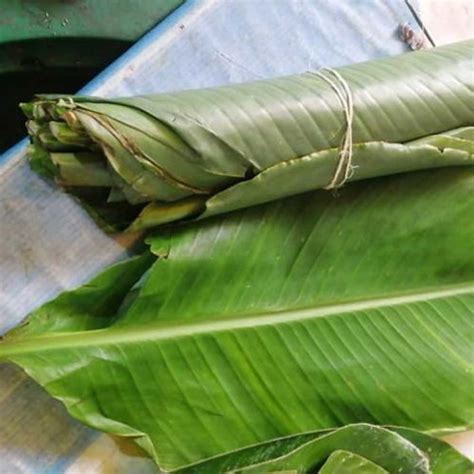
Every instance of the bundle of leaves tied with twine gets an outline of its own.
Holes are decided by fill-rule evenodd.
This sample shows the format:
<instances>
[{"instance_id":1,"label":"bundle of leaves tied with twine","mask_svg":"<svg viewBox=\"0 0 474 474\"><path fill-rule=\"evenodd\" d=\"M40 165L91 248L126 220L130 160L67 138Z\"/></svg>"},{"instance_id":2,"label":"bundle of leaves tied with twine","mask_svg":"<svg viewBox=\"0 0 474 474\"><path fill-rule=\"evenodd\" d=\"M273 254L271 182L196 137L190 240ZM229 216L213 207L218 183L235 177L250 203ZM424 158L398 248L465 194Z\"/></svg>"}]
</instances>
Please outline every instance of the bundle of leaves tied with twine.
<instances>
[{"instance_id":1,"label":"bundle of leaves tied with twine","mask_svg":"<svg viewBox=\"0 0 474 474\"><path fill-rule=\"evenodd\" d=\"M216 88L118 99L60 96L41 96L22 107L29 120L27 124L31 139L29 156L34 170L55 179L69 192L77 196L100 223L112 229L147 229L178 220L211 216L320 188L335 189L351 181L420 169L458 165L472 165L474 107L472 90L473 42L468 41L439 48L318 72Z\"/></svg>"}]
</instances>

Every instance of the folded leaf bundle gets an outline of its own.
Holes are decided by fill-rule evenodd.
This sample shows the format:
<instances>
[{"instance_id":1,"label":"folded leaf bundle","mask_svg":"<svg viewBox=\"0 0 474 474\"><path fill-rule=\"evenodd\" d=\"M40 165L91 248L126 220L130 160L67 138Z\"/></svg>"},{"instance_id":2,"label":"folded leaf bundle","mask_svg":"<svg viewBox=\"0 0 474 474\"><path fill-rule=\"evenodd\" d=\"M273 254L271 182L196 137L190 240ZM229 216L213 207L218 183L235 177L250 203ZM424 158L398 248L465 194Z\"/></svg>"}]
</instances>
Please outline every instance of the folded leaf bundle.
<instances>
[{"instance_id":1,"label":"folded leaf bundle","mask_svg":"<svg viewBox=\"0 0 474 474\"><path fill-rule=\"evenodd\" d=\"M390 473L431 474L470 474L473 466L469 460L443 441L411 429L399 427L384 427L366 424L355 424L336 429L305 433L273 440L219 456L177 471L184 474L232 473L237 474L289 473L296 474L386 474Z\"/></svg>"},{"instance_id":2,"label":"folded leaf bundle","mask_svg":"<svg viewBox=\"0 0 474 474\"><path fill-rule=\"evenodd\" d=\"M0 341L0 358L20 365L53 396L62 401L73 416L96 429L132 438L143 447L163 471L217 473L249 468L248 472L312 472L330 462L325 471L342 462L363 464L367 472L429 472L427 460L412 445L384 432L376 433L366 428L342 428L328 436L327 430L359 423L403 426L437 435L474 427L472 380L473 373L474 255L471 244L474 233L474 167L453 167L386 177L346 185L337 199L322 190L179 226L170 226L147 238L152 254L133 258L113 266L80 289L64 293L31 314L27 321ZM313 435L286 443L281 440L257 450L257 444L309 432ZM434 472L467 474L470 468L461 468L430 469ZM387 456L373 451L378 445ZM250 467L264 461L269 465Z\"/></svg>"},{"instance_id":3,"label":"folded leaf bundle","mask_svg":"<svg viewBox=\"0 0 474 474\"><path fill-rule=\"evenodd\" d=\"M186 218L209 216L320 188L337 188L349 181L420 169L473 164L474 134L473 54L474 40L457 44L339 68L274 79L210 89L116 99L62 96L41 96L22 107L28 118L27 127L31 137L30 160L34 169L57 180L65 189L79 197L98 220L104 220L116 228L143 229Z\"/></svg>"}]
</instances>

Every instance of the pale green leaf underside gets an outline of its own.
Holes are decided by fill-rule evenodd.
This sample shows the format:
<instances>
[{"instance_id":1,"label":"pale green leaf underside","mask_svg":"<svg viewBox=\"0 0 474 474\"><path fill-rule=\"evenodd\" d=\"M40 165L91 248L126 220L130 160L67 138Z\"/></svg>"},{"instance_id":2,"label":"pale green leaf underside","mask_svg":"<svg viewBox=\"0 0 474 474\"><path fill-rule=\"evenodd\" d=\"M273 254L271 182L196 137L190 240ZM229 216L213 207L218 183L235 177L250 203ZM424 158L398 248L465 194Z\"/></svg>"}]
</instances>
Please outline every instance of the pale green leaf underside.
<instances>
[{"instance_id":1,"label":"pale green leaf underside","mask_svg":"<svg viewBox=\"0 0 474 474\"><path fill-rule=\"evenodd\" d=\"M387 471L368 460L362 457L347 451L339 450L330 455L330 456L319 472L321 474L387 474Z\"/></svg>"},{"instance_id":2,"label":"pale green leaf underside","mask_svg":"<svg viewBox=\"0 0 474 474\"><path fill-rule=\"evenodd\" d=\"M60 332L47 332L42 324L25 325L0 344L0 355L19 364L82 421L104 431L135 437L164 470L173 470L224 453L280 437L361 422L399 425L435 432L463 429L473 424L473 395L467 382L472 375L472 316L474 312L474 255L471 244L474 233L474 174L471 167L416 173L349 185L336 197L322 191L174 229L149 240L153 251L162 256L135 287L122 310L100 329L77 329L77 320L61 313ZM100 291L113 291L112 277L109 289L105 283ZM30 318L43 318L41 310Z\"/></svg>"},{"instance_id":3,"label":"pale green leaf underside","mask_svg":"<svg viewBox=\"0 0 474 474\"><path fill-rule=\"evenodd\" d=\"M328 184L328 177L333 176L339 157L339 149L333 148L277 164L267 169L254 178L235 185L217 194L206 201L206 209L200 216L202 218L271 201L304 192L325 188ZM351 160L353 171L348 182L405 172L451 166L474 166L474 142L453 143L454 139L449 139L442 136L428 137L422 145L405 145L382 142L370 142L354 145Z\"/></svg>"}]
</instances>

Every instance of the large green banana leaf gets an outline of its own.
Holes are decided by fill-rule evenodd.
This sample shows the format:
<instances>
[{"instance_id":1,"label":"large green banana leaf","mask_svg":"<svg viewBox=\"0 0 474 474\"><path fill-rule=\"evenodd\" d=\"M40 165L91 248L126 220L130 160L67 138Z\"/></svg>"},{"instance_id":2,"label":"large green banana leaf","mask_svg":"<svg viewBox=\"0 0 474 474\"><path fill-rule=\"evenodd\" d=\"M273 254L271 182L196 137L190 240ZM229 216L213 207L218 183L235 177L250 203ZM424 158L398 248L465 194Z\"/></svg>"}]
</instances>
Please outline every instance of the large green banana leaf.
<instances>
[{"instance_id":1,"label":"large green banana leaf","mask_svg":"<svg viewBox=\"0 0 474 474\"><path fill-rule=\"evenodd\" d=\"M474 170L470 167L418 172L351 184L342 189L338 197L319 191L160 232L149 240L156 262L147 255L118 264L81 289L61 295L32 314L25 324L0 342L0 358L14 361L65 405L71 414L94 428L135 439L164 470L174 470L255 444L303 432L323 430L358 422L397 425L439 434L473 426L472 356L474 300L474 199Z\"/></svg>"},{"instance_id":2,"label":"large green banana leaf","mask_svg":"<svg viewBox=\"0 0 474 474\"><path fill-rule=\"evenodd\" d=\"M43 96L22 107L29 118L28 129L32 139L30 158L35 170L48 176L55 176L59 183L82 200L97 219L103 218L118 227L133 224L132 229L142 229L185 218L213 215L316 189L338 187L349 181L426 168L473 164L474 87L473 74L474 40L452 45L339 68L337 73L331 70L211 89L118 99ZM337 149L343 140L343 150Z\"/></svg>"}]
</instances>

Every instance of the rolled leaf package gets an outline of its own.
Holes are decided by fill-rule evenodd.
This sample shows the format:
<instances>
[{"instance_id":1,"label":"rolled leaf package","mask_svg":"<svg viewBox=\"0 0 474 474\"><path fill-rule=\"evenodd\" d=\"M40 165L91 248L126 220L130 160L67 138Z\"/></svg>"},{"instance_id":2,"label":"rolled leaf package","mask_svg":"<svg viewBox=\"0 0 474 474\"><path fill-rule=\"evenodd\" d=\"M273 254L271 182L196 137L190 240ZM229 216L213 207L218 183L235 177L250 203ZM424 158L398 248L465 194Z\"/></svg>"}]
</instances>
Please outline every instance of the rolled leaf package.
<instances>
[{"instance_id":1,"label":"rolled leaf package","mask_svg":"<svg viewBox=\"0 0 474 474\"><path fill-rule=\"evenodd\" d=\"M473 164L474 137L473 40L447 46L364 63L273 79L215 88L117 99L65 96L41 96L22 107L28 118L27 126L31 139L29 154L32 167L41 174L52 177L69 192L78 197L95 218L110 229L144 229L179 220L214 215L317 189L335 189L350 181L421 169Z\"/></svg>"}]
</instances>

